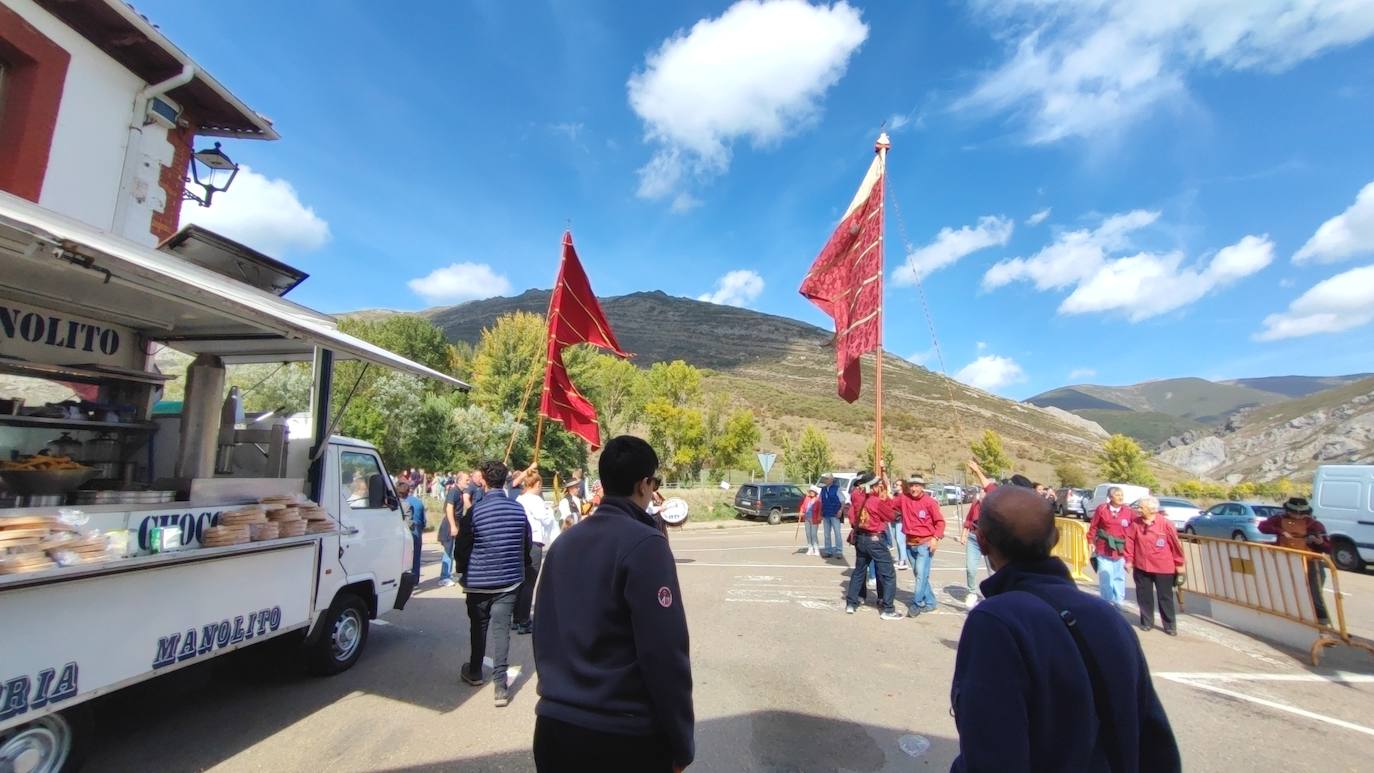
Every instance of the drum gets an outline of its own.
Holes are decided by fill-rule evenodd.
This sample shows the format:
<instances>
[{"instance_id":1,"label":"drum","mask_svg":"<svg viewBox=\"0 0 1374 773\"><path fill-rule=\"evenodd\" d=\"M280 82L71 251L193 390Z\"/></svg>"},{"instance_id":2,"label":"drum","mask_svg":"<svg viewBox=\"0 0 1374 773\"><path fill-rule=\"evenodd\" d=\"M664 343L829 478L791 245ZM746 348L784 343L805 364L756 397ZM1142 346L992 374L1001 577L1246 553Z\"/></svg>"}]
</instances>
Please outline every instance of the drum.
<instances>
[{"instance_id":1,"label":"drum","mask_svg":"<svg viewBox=\"0 0 1374 773\"><path fill-rule=\"evenodd\" d=\"M670 526L679 526L688 520L689 508L688 503L680 498L671 498L666 500L659 514L663 521Z\"/></svg>"}]
</instances>

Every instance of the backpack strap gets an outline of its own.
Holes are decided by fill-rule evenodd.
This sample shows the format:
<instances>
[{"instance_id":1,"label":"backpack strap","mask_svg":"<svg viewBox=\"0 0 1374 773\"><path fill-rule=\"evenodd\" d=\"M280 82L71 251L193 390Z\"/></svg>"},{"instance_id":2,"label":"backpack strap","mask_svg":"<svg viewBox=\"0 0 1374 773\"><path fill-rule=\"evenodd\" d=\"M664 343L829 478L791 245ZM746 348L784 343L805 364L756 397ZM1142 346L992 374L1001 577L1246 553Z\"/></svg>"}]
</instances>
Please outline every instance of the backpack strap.
<instances>
[{"instance_id":1,"label":"backpack strap","mask_svg":"<svg viewBox=\"0 0 1374 773\"><path fill-rule=\"evenodd\" d=\"M1108 683L1088 645L1072 611L1058 606L1039 590L1022 587L1015 589L1038 599L1053 610L1069 632L1074 641L1089 677L1095 713L1099 721L1098 740L1103 747L1109 771L1118 756L1118 744L1114 725L1111 718L1107 713L1110 701L1107 689Z\"/></svg>"}]
</instances>

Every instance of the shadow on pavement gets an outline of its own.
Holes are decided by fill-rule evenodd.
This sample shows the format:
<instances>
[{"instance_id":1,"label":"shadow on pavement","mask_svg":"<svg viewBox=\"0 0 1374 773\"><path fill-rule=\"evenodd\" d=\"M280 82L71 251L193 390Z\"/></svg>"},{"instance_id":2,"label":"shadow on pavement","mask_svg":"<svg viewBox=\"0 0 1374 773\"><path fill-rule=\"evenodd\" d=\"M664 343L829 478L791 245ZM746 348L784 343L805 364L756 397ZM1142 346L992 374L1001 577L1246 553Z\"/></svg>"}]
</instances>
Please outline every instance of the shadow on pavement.
<instances>
[{"instance_id":1,"label":"shadow on pavement","mask_svg":"<svg viewBox=\"0 0 1374 773\"><path fill-rule=\"evenodd\" d=\"M690 773L839 773L844 770L859 773L921 769L947 769L958 750L957 740L934 736L915 736L904 730L788 711L759 711L696 723L696 758ZM462 771L466 773L502 773L534 770L532 751L523 749L473 757L456 756L440 763L384 769L389 773L437 773L441 771Z\"/></svg>"}]
</instances>

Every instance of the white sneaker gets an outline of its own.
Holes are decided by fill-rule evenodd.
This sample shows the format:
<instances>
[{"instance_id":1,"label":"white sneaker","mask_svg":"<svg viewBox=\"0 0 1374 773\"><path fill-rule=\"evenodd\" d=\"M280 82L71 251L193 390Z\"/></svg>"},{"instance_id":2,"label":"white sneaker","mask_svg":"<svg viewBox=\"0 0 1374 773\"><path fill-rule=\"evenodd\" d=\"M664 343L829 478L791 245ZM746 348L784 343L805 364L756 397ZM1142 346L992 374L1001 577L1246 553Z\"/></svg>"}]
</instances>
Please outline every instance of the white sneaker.
<instances>
[{"instance_id":1,"label":"white sneaker","mask_svg":"<svg viewBox=\"0 0 1374 773\"><path fill-rule=\"evenodd\" d=\"M850 605L845 608L846 614L852 615L856 613L857 609L855 606Z\"/></svg>"},{"instance_id":2,"label":"white sneaker","mask_svg":"<svg viewBox=\"0 0 1374 773\"><path fill-rule=\"evenodd\" d=\"M971 593L966 600L966 608L970 610L974 608L977 604L979 600L977 595Z\"/></svg>"},{"instance_id":3,"label":"white sneaker","mask_svg":"<svg viewBox=\"0 0 1374 773\"><path fill-rule=\"evenodd\" d=\"M876 590L876 579L868 579L866 582L866 587L871 590Z\"/></svg>"},{"instance_id":4,"label":"white sneaker","mask_svg":"<svg viewBox=\"0 0 1374 773\"><path fill-rule=\"evenodd\" d=\"M905 616L899 613L895 611L882 612L879 619L886 620L901 620L905 618Z\"/></svg>"},{"instance_id":5,"label":"white sneaker","mask_svg":"<svg viewBox=\"0 0 1374 773\"><path fill-rule=\"evenodd\" d=\"M440 581L439 584L440 587L451 587L455 585L455 582L449 578L445 578Z\"/></svg>"}]
</instances>

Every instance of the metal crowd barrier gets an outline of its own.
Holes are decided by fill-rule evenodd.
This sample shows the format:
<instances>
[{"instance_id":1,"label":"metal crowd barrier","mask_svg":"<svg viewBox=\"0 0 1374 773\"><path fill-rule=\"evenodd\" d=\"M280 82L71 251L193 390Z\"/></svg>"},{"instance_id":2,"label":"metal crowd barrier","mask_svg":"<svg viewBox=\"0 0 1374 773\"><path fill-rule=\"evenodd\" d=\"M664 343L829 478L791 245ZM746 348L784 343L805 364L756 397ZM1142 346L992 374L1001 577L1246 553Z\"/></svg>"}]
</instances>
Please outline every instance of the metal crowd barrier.
<instances>
[{"instance_id":1,"label":"metal crowd barrier","mask_svg":"<svg viewBox=\"0 0 1374 773\"><path fill-rule=\"evenodd\" d=\"M1064 562L1075 580L1089 581L1093 579L1084 571L1090 566L1091 556L1087 542L1087 524L1080 520L1068 518L1055 518L1059 536L1053 554Z\"/></svg>"},{"instance_id":2,"label":"metal crowd barrier","mask_svg":"<svg viewBox=\"0 0 1374 773\"><path fill-rule=\"evenodd\" d=\"M1309 650L1313 664L1317 665L1325 648L1339 644L1360 648L1374 654L1374 644L1351 636L1347 627L1338 573L1329 556L1275 545L1181 534L1180 539L1184 547L1186 580L1178 590L1181 611L1185 591L1311 627L1319 635ZM1322 585L1312 585L1323 571L1333 590L1333 599L1326 604L1327 620L1320 620L1314 599L1322 599Z\"/></svg>"}]
</instances>

